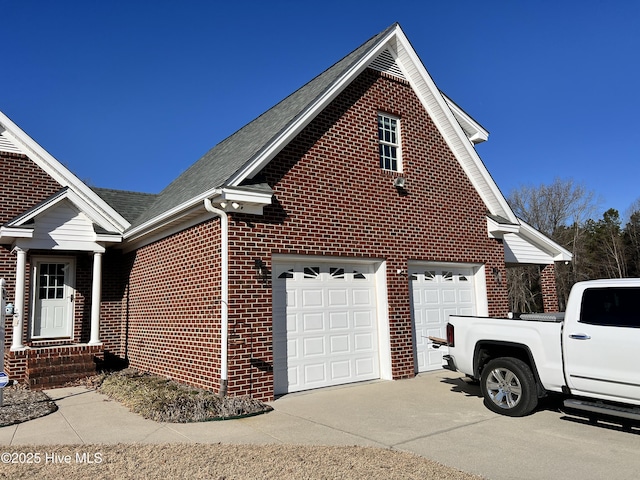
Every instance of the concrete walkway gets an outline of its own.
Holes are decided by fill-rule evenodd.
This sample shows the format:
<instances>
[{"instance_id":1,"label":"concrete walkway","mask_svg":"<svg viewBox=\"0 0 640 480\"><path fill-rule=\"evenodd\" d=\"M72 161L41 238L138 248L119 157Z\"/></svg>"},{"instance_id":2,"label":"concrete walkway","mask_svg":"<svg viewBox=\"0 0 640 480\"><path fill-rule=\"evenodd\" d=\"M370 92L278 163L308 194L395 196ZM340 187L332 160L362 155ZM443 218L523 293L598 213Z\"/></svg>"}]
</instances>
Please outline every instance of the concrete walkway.
<instances>
[{"instance_id":1,"label":"concrete walkway","mask_svg":"<svg viewBox=\"0 0 640 480\"><path fill-rule=\"evenodd\" d=\"M56 413L21 424L0 428L0 445L40 445L136 443L191 443L345 445L370 446L408 451L465 471L482 475L490 479L546 479L560 476L564 479L636 479L640 474L640 430L625 431L615 426L594 426L551 410L541 410L526 418L514 419L493 414L483 406L478 387L469 385L456 375L443 370L435 373L423 374L414 379L391 382L380 381L288 395L273 402L274 411L264 415L229 421L183 424L159 423L144 419L103 395L80 387L58 389L46 391L60 408Z\"/></svg>"}]
</instances>

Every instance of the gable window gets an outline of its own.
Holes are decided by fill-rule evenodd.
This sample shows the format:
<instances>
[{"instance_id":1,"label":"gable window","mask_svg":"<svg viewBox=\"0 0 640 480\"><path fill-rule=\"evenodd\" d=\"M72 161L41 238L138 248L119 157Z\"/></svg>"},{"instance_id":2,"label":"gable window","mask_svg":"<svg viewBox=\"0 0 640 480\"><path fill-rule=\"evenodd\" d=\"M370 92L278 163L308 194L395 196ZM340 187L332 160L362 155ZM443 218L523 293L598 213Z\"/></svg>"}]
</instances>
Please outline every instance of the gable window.
<instances>
[{"instance_id":1,"label":"gable window","mask_svg":"<svg viewBox=\"0 0 640 480\"><path fill-rule=\"evenodd\" d=\"M400 123L398 118L386 114L378 113L378 135L379 143L380 165L382 169L396 172L401 171L400 144Z\"/></svg>"}]
</instances>

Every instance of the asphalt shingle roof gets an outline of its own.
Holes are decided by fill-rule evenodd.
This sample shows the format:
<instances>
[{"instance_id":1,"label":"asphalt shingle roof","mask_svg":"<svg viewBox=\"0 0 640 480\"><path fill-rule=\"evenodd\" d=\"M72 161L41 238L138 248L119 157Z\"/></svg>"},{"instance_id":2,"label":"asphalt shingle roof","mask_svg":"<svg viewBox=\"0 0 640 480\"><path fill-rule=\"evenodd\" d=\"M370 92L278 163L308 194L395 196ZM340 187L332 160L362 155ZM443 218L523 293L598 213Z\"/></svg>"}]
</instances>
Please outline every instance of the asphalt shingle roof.
<instances>
[{"instance_id":1,"label":"asphalt shingle roof","mask_svg":"<svg viewBox=\"0 0 640 480\"><path fill-rule=\"evenodd\" d=\"M117 190L102 188L91 188L96 193L122 216L131 223L148 209L154 202L158 195L154 194Z\"/></svg>"},{"instance_id":2,"label":"asphalt shingle roof","mask_svg":"<svg viewBox=\"0 0 640 480\"><path fill-rule=\"evenodd\" d=\"M279 134L293 123L343 75L376 45L378 41L397 25L394 24L369 40L308 83L248 124L215 146L162 191L151 205L132 222L132 227L137 226L211 190L223 186L240 169L255 159Z\"/></svg>"}]
</instances>

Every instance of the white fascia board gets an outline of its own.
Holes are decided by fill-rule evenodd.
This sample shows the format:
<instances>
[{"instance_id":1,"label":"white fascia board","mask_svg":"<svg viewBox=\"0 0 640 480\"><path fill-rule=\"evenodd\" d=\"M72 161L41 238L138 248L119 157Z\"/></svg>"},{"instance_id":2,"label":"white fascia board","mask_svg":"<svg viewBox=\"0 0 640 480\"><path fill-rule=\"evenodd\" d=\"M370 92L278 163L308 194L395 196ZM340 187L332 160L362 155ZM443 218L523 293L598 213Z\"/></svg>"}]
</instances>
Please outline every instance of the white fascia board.
<instances>
[{"instance_id":1,"label":"white fascia board","mask_svg":"<svg viewBox=\"0 0 640 480\"><path fill-rule=\"evenodd\" d=\"M249 191L238 188L223 188L220 197L224 201L232 201L265 205L270 205L272 202L273 193L261 193L253 191Z\"/></svg>"},{"instance_id":2,"label":"white fascia board","mask_svg":"<svg viewBox=\"0 0 640 480\"><path fill-rule=\"evenodd\" d=\"M554 261L571 261L573 257L572 253L552 240L548 237L532 227L520 219L520 228L519 235L529 241L543 250L548 252L553 257Z\"/></svg>"},{"instance_id":3,"label":"white fascia board","mask_svg":"<svg viewBox=\"0 0 640 480\"><path fill-rule=\"evenodd\" d=\"M104 216L115 230L122 232L129 227L130 223L73 174L34 140L7 117L4 113L0 111L0 124L5 130L4 134L23 150L27 156L63 187L69 187L82 197Z\"/></svg>"},{"instance_id":4,"label":"white fascia board","mask_svg":"<svg viewBox=\"0 0 640 480\"><path fill-rule=\"evenodd\" d=\"M12 223L12 226L21 226L62 202L66 200L72 203L77 209L85 214L90 220L106 230L115 230L114 226L108 219L103 216L101 211L95 209L94 205L90 204L73 190L69 189L64 192L56 196L49 201L42 204L35 208L26 215L22 216Z\"/></svg>"},{"instance_id":5,"label":"white fascia board","mask_svg":"<svg viewBox=\"0 0 640 480\"><path fill-rule=\"evenodd\" d=\"M502 216L513 223L517 223L517 218L511 209L466 135L444 97L427 71L402 30L398 28L396 33L398 61L418 97L440 131L445 141L454 154L478 193L491 213Z\"/></svg>"},{"instance_id":6,"label":"white fascia board","mask_svg":"<svg viewBox=\"0 0 640 480\"><path fill-rule=\"evenodd\" d=\"M444 99L458 121L463 126L463 130L468 131L472 134L467 137L474 145L488 140L489 132L485 129L463 110L449 98L441 92Z\"/></svg>"},{"instance_id":7,"label":"white fascia board","mask_svg":"<svg viewBox=\"0 0 640 480\"><path fill-rule=\"evenodd\" d=\"M400 27L398 26L385 38L381 38L377 46L371 49L367 55L349 69L341 78L334 82L330 89L313 103L293 122L265 148L261 151L260 155L228 179L227 184L233 186L238 186L243 180L250 178L258 172L270 161L332 101L351 83L386 46L390 39Z\"/></svg>"},{"instance_id":8,"label":"white fascia board","mask_svg":"<svg viewBox=\"0 0 640 480\"><path fill-rule=\"evenodd\" d=\"M520 228L519 224L501 224L492 219L487 216L487 223L488 233L490 238L502 238L504 234L511 233L518 233Z\"/></svg>"},{"instance_id":9,"label":"white fascia board","mask_svg":"<svg viewBox=\"0 0 640 480\"><path fill-rule=\"evenodd\" d=\"M122 249L125 253L138 249L191 227L210 219L213 215L202 208L202 212L198 213L200 207L192 207L192 209L185 212L185 215L191 212L195 214L178 223L174 223L167 220L162 223L158 223L148 227L144 232L139 232L137 235L126 238Z\"/></svg>"},{"instance_id":10,"label":"white fascia board","mask_svg":"<svg viewBox=\"0 0 640 480\"><path fill-rule=\"evenodd\" d=\"M191 215L203 207L204 198L210 198L213 203L228 202L241 204L242 208L237 210L228 204L224 210L233 213L241 210L243 213L259 215L263 213L263 207L272 203L273 194L245 190L241 188L216 188L189 200L160 215L149 220L125 233L124 237L127 243L135 244L136 248L142 245L143 238L149 235L153 235L154 241L170 234L165 232L175 232L196 224L210 217L209 213L195 223L190 219L180 222L179 218ZM144 244L152 243L145 239ZM178 221L179 227L175 226Z\"/></svg>"},{"instance_id":11,"label":"white fascia board","mask_svg":"<svg viewBox=\"0 0 640 480\"><path fill-rule=\"evenodd\" d=\"M192 198L157 216L148 220L144 223L125 232L124 237L126 241L134 242L151 233L155 232L175 223L176 220L196 209L203 208L204 199L219 196L221 192L220 188L215 188L204 193L197 197Z\"/></svg>"},{"instance_id":12,"label":"white fascia board","mask_svg":"<svg viewBox=\"0 0 640 480\"><path fill-rule=\"evenodd\" d=\"M33 228L18 228L6 227L2 226L4 227L0 227L0 240L6 239L25 238L32 238L33 234Z\"/></svg>"},{"instance_id":13,"label":"white fascia board","mask_svg":"<svg viewBox=\"0 0 640 480\"><path fill-rule=\"evenodd\" d=\"M122 235L106 234L96 234L95 242L110 243L121 243L122 241Z\"/></svg>"}]
</instances>

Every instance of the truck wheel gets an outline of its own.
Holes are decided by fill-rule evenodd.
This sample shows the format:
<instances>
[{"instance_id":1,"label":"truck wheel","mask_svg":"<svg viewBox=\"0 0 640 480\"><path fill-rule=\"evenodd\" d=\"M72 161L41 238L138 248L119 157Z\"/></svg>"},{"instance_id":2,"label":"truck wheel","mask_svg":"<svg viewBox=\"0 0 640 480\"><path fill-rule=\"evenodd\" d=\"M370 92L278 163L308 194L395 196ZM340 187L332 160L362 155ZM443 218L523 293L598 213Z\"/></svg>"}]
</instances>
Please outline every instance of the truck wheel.
<instances>
[{"instance_id":1,"label":"truck wheel","mask_svg":"<svg viewBox=\"0 0 640 480\"><path fill-rule=\"evenodd\" d=\"M487 363L482 371L480 385L485 405L492 411L503 415L515 417L524 416L532 412L538 404L538 399L535 379L529 365L516 358L506 357L493 359Z\"/></svg>"}]
</instances>

